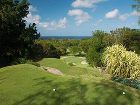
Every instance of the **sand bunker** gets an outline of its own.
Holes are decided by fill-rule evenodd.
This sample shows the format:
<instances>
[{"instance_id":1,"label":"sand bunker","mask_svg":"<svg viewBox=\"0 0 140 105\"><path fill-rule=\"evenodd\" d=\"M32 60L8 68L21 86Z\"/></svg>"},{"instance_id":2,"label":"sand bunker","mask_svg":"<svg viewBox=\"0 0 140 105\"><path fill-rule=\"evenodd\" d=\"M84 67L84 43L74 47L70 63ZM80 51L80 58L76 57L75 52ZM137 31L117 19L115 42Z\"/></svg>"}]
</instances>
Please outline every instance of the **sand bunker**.
<instances>
[{"instance_id":1,"label":"sand bunker","mask_svg":"<svg viewBox=\"0 0 140 105\"><path fill-rule=\"evenodd\" d=\"M48 67L42 67L42 69L52 74L59 75L63 75L63 73L59 70L54 68Z\"/></svg>"}]
</instances>

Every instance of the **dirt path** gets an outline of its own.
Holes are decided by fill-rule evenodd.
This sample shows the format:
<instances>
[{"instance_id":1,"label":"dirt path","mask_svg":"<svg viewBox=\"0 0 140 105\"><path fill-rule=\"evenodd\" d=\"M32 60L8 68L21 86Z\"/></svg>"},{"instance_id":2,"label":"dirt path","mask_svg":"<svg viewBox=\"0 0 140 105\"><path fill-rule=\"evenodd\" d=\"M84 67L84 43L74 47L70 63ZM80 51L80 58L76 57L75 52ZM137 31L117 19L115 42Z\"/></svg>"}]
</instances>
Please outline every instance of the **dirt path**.
<instances>
[{"instance_id":1,"label":"dirt path","mask_svg":"<svg viewBox=\"0 0 140 105\"><path fill-rule=\"evenodd\" d=\"M63 73L59 70L54 68L48 67L44 67L42 66L41 68L46 71L52 74L59 75L61 75L62 77Z\"/></svg>"}]
</instances>

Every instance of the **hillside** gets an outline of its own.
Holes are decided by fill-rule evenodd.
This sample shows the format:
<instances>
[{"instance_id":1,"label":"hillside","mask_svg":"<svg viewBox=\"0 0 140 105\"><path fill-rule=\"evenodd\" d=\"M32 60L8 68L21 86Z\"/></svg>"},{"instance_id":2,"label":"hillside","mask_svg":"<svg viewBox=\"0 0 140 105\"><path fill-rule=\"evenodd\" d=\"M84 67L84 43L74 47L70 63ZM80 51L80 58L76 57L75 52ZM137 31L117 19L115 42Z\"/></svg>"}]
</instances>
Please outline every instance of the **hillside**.
<instances>
[{"instance_id":1,"label":"hillside","mask_svg":"<svg viewBox=\"0 0 140 105\"><path fill-rule=\"evenodd\" d=\"M89 68L85 69L83 67L71 66L66 63L66 61L71 62L65 59L54 59L50 58L48 59L44 59L38 63L44 66L53 67L60 70L65 74L62 76L58 76L44 71L39 67L34 66L29 64L24 64L11 66L3 68L0 69L0 105L139 105L140 101L140 91L137 90L127 86L115 83L107 79L106 76L100 74L98 71L90 69ZM79 57L75 60L79 62Z\"/></svg>"}]
</instances>

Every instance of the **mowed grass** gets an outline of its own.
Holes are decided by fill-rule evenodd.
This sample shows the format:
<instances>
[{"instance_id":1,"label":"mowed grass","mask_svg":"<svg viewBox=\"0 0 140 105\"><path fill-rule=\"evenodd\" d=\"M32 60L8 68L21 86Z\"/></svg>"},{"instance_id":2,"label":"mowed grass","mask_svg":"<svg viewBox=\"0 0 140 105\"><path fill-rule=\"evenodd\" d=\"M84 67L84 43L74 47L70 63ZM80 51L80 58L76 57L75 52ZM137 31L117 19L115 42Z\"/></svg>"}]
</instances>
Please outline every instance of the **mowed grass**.
<instances>
[{"instance_id":1,"label":"mowed grass","mask_svg":"<svg viewBox=\"0 0 140 105\"><path fill-rule=\"evenodd\" d=\"M140 91L111 81L101 77L95 77L92 74L93 78L87 79L82 79L84 78L88 78L88 71L84 72L85 73L81 72L82 78L77 77L79 70L83 70L83 68L81 69L82 68L77 69L77 67L74 67L76 71L75 70L76 75L69 74L68 70L72 72L73 71L69 69L74 68L72 67L68 65L62 60L57 59L53 59L49 58L51 59L44 59L40 61L41 65L52 67L62 70L62 72L66 75L62 76L58 76L48 73L40 68L29 64L25 64L6 67L0 69L0 105L139 105L140 103ZM57 89L54 92L53 89ZM125 94L122 93L125 92Z\"/></svg>"},{"instance_id":2,"label":"mowed grass","mask_svg":"<svg viewBox=\"0 0 140 105\"><path fill-rule=\"evenodd\" d=\"M37 63L39 63L43 66L55 68L59 70L63 73L67 75L74 76L78 77L84 75L89 75L89 77L93 76L97 77L101 76L101 73L96 70L98 69L93 69L93 70L86 68L79 67L75 66L71 66L61 59L51 58L45 58L39 62Z\"/></svg>"},{"instance_id":3,"label":"mowed grass","mask_svg":"<svg viewBox=\"0 0 140 105\"><path fill-rule=\"evenodd\" d=\"M62 56L61 59L63 61L68 64L68 63L72 63L76 64L75 67L84 68L84 70L86 70L90 73L88 74L90 77L92 75L89 75L90 74L91 74L96 77L107 77L107 75L102 75L97 68L94 68L90 66L87 62L85 57L81 57L71 56ZM83 62L86 64L81 63ZM88 73L84 74L85 75Z\"/></svg>"},{"instance_id":4,"label":"mowed grass","mask_svg":"<svg viewBox=\"0 0 140 105\"><path fill-rule=\"evenodd\" d=\"M64 62L69 63L75 63L77 68L78 67L89 69L94 69L88 64L82 64L83 61L86 62L86 58L84 57L68 56L62 56L61 58Z\"/></svg>"}]
</instances>

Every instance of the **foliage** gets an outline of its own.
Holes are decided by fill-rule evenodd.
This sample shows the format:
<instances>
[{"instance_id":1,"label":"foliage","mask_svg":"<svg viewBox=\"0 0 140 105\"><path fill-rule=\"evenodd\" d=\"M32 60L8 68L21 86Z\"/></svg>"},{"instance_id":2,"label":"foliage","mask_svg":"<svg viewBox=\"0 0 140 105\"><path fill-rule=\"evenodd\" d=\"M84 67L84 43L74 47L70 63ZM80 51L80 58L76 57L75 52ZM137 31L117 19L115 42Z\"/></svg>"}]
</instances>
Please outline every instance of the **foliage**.
<instances>
[{"instance_id":1,"label":"foliage","mask_svg":"<svg viewBox=\"0 0 140 105\"><path fill-rule=\"evenodd\" d=\"M15 60L10 64L15 65L20 64L24 64L28 62L32 62L31 61L26 59L27 58L19 58Z\"/></svg>"},{"instance_id":2,"label":"foliage","mask_svg":"<svg viewBox=\"0 0 140 105\"><path fill-rule=\"evenodd\" d=\"M140 43L140 30L136 29L132 29L125 27L121 28L119 28L113 31L111 31L112 38L114 39L116 44L121 44L128 50L134 51L138 54L140 54L140 45L139 47Z\"/></svg>"},{"instance_id":3,"label":"foliage","mask_svg":"<svg viewBox=\"0 0 140 105\"><path fill-rule=\"evenodd\" d=\"M102 65L101 60L100 56L101 58L101 53L97 52L95 48L90 48L88 51L86 58L87 58L87 62L92 66L101 66Z\"/></svg>"},{"instance_id":4,"label":"foliage","mask_svg":"<svg viewBox=\"0 0 140 105\"><path fill-rule=\"evenodd\" d=\"M60 51L60 55L63 56L67 54L67 50L66 47L62 46L58 46L60 47L56 47L58 48L56 49Z\"/></svg>"},{"instance_id":5,"label":"foliage","mask_svg":"<svg viewBox=\"0 0 140 105\"><path fill-rule=\"evenodd\" d=\"M20 37L20 42L22 46L20 47L22 48L21 53L22 56L27 58L28 59L34 59L39 56L38 53L40 52L36 52L40 49L41 49L41 46L40 46L36 44L35 45L35 40L39 38L41 36L39 35L41 34L37 33L36 24L34 23L31 25L30 23L29 26L25 28L25 29L22 33Z\"/></svg>"},{"instance_id":6,"label":"foliage","mask_svg":"<svg viewBox=\"0 0 140 105\"><path fill-rule=\"evenodd\" d=\"M61 48L61 52L60 50L55 47L53 46L55 45L51 45L53 44L46 42L48 41L42 41L44 40L40 41L36 41L36 44L41 46L42 49L40 50L41 56L41 58L45 58L43 57L48 58L60 58L60 57L62 53L62 51L61 53L62 49Z\"/></svg>"},{"instance_id":7,"label":"foliage","mask_svg":"<svg viewBox=\"0 0 140 105\"><path fill-rule=\"evenodd\" d=\"M101 57L104 50L104 49L107 45L105 41L105 39L108 34L103 31L100 31L98 30L93 33L93 38L92 39L93 43L91 47L90 45L89 51L88 49L87 56L86 57L89 64L93 66L102 66Z\"/></svg>"},{"instance_id":8,"label":"foliage","mask_svg":"<svg viewBox=\"0 0 140 105\"><path fill-rule=\"evenodd\" d=\"M107 47L103 55L103 61L105 65L106 69L108 72L109 73L113 76L117 76L125 78L138 78L140 75L140 57L136 54L134 52L128 51L121 45L114 45L111 47Z\"/></svg>"},{"instance_id":9,"label":"foliage","mask_svg":"<svg viewBox=\"0 0 140 105\"><path fill-rule=\"evenodd\" d=\"M28 14L29 13L28 8L29 8L29 4L27 0L0 0L0 65L6 65L10 63L12 61L18 58L24 57L28 57L31 56L30 48L31 50L34 43L34 40L39 38L40 34L38 33L37 32L35 25L36 24L31 24L28 26L26 26L26 22L24 19Z\"/></svg>"},{"instance_id":10,"label":"foliage","mask_svg":"<svg viewBox=\"0 0 140 105\"><path fill-rule=\"evenodd\" d=\"M90 39L84 39L80 41L78 47L80 47L83 52L87 53L90 47L93 43L94 42Z\"/></svg>"},{"instance_id":11,"label":"foliage","mask_svg":"<svg viewBox=\"0 0 140 105\"><path fill-rule=\"evenodd\" d=\"M77 46L72 46L68 48L70 49L69 50L71 54L76 55L80 55L82 51L80 50L82 49Z\"/></svg>"},{"instance_id":12,"label":"foliage","mask_svg":"<svg viewBox=\"0 0 140 105\"><path fill-rule=\"evenodd\" d=\"M59 53L61 56L67 55L68 54L68 49L70 52L69 53L72 53L73 54L81 52L81 49L78 45L80 41L78 40L54 40L50 39L52 40L37 40L36 43L41 45L43 48L44 51L46 48L46 51L47 49L47 46L51 45L56 48L56 49ZM46 45L46 47L45 49L45 45Z\"/></svg>"},{"instance_id":13,"label":"foliage","mask_svg":"<svg viewBox=\"0 0 140 105\"><path fill-rule=\"evenodd\" d=\"M140 0L134 0L138 3L133 5L131 6L136 9L137 12L140 12ZM140 16L139 18L139 25L140 23Z\"/></svg>"},{"instance_id":14,"label":"foliage","mask_svg":"<svg viewBox=\"0 0 140 105\"><path fill-rule=\"evenodd\" d=\"M125 85L135 88L140 90L140 81L132 79L123 78L117 77L112 77L112 80L116 82L118 82Z\"/></svg>"}]
</instances>

